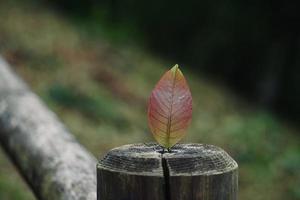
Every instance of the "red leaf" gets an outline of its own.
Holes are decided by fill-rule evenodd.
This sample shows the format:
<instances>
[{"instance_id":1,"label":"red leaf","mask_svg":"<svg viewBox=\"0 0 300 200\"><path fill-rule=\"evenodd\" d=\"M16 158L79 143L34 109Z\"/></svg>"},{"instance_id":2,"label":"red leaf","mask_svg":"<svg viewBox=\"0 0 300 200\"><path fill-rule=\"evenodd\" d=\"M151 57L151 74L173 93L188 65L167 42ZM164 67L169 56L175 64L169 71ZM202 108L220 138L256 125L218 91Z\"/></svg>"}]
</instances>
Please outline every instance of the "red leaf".
<instances>
[{"instance_id":1,"label":"red leaf","mask_svg":"<svg viewBox=\"0 0 300 200\"><path fill-rule=\"evenodd\" d=\"M187 83L177 64L175 66L164 74L155 87L152 92L150 98L148 108L148 120L149 126L154 137L159 144L166 148L170 148L182 139L185 135L192 116L192 97Z\"/></svg>"}]
</instances>

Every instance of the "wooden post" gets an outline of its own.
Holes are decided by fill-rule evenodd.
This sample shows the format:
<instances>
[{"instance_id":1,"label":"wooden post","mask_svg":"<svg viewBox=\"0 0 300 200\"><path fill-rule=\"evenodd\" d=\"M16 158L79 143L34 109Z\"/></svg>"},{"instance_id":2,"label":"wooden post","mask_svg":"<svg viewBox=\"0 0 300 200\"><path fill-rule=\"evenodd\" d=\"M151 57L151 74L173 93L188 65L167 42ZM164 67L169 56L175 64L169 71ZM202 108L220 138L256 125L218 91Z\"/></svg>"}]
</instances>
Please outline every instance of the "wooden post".
<instances>
[{"instance_id":1,"label":"wooden post","mask_svg":"<svg viewBox=\"0 0 300 200\"><path fill-rule=\"evenodd\" d=\"M238 182L238 165L225 151L218 147L212 145L198 144L179 144L172 148L170 152L163 152L161 147L155 144L130 144L113 149L97 164L97 200L237 200Z\"/></svg>"}]
</instances>

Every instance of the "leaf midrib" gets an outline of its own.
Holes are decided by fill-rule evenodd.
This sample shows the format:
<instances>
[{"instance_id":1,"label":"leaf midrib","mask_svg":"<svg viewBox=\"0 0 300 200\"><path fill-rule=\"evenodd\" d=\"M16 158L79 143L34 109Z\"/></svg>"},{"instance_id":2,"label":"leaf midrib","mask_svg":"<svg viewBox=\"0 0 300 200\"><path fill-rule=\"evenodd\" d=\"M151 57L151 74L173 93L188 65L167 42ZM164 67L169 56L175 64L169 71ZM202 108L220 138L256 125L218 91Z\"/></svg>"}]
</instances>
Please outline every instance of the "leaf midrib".
<instances>
[{"instance_id":1,"label":"leaf midrib","mask_svg":"<svg viewBox=\"0 0 300 200\"><path fill-rule=\"evenodd\" d=\"M173 104L174 92L175 85L177 74L178 68L176 68L175 71L173 80L172 84L171 95L171 103L169 111L167 126L167 132L166 130L167 136L167 145L169 148L170 144L170 136L171 132L172 116L171 118L172 114L172 108Z\"/></svg>"}]
</instances>

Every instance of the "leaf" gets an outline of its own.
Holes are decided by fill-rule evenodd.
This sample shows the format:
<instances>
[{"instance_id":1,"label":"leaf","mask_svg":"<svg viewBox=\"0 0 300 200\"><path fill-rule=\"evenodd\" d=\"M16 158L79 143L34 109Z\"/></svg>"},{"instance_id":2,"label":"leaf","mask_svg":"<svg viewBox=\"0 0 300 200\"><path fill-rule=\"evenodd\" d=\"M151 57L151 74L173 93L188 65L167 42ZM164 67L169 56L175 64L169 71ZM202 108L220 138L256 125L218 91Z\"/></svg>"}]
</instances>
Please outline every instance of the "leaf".
<instances>
[{"instance_id":1,"label":"leaf","mask_svg":"<svg viewBox=\"0 0 300 200\"><path fill-rule=\"evenodd\" d=\"M169 149L181 140L185 136L186 132L191 120L192 114L192 97L187 83L177 64L175 66L164 74L155 87L152 92L149 100L148 111L148 120L149 126L154 137L159 144L164 147Z\"/></svg>"}]
</instances>

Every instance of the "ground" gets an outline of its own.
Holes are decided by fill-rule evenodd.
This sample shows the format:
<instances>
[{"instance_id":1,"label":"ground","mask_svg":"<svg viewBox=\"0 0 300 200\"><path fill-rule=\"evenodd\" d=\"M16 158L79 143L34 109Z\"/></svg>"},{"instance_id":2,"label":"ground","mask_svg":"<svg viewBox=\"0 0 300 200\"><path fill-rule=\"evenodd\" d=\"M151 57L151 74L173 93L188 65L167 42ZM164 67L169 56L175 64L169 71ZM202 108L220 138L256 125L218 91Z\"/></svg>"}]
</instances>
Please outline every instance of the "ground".
<instances>
[{"instance_id":1,"label":"ground","mask_svg":"<svg viewBox=\"0 0 300 200\"><path fill-rule=\"evenodd\" d=\"M0 4L0 54L4 56L14 69L59 117L82 144L98 158L102 156L107 150L123 144L153 141L147 125L146 111L147 105L147 99L152 89L164 71L176 64L176 61L163 59L150 53L141 46L127 42L115 42L114 37L110 37L105 26L97 25L97 34L75 22L44 6L13 1ZM237 96L221 84L210 80L203 74L196 74L181 66L183 72L190 85L193 97L193 119L187 137L183 142L190 142L214 144L223 148L238 162L240 168L239 177L239 198L245 200L263 200L300 199L300 174L299 170L300 162L299 131L287 123L261 108L253 106ZM0 199L19 199L30 200L34 198L29 189L3 154L0 153Z\"/></svg>"}]
</instances>

